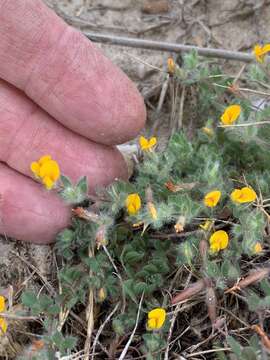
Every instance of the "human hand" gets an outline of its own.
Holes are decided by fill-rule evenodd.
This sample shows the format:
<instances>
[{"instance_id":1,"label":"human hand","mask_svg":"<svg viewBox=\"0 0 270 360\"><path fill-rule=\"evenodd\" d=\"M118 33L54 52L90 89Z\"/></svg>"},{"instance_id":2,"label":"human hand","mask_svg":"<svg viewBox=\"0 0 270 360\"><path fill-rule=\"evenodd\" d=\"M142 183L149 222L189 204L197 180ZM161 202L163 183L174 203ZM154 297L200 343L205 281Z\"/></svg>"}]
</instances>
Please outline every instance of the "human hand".
<instances>
[{"instance_id":1,"label":"human hand","mask_svg":"<svg viewBox=\"0 0 270 360\"><path fill-rule=\"evenodd\" d=\"M68 225L71 211L58 197L55 193L46 191L42 186L34 181L30 169L30 163L49 153L59 164L62 172L74 181L83 175L88 177L90 189L94 190L95 186L108 184L116 177L127 178L126 166L121 155L113 145L124 142L134 137L143 126L145 121L145 110L142 99L131 81L116 67L88 40L80 33L68 26L39 0L0 0L0 194L0 232L18 239L40 243L52 242L57 232Z\"/></svg>"}]
</instances>

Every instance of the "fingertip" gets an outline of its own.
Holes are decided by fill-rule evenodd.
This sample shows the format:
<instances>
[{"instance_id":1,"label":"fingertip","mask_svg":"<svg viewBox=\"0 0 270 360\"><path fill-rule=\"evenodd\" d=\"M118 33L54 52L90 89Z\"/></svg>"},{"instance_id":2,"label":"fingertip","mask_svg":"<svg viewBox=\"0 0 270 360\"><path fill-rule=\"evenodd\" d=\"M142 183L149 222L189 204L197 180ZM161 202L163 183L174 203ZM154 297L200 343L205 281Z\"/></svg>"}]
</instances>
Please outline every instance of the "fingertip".
<instances>
[{"instance_id":1,"label":"fingertip","mask_svg":"<svg viewBox=\"0 0 270 360\"><path fill-rule=\"evenodd\" d=\"M142 97L137 89L133 83L129 79L130 83L130 88L122 99L120 98L117 105L115 117L118 117L119 125L119 132L118 136L115 136L116 140L113 144L120 144L130 140L136 137L144 127L146 122L146 108ZM117 123L117 119L115 118L114 122Z\"/></svg>"}]
</instances>

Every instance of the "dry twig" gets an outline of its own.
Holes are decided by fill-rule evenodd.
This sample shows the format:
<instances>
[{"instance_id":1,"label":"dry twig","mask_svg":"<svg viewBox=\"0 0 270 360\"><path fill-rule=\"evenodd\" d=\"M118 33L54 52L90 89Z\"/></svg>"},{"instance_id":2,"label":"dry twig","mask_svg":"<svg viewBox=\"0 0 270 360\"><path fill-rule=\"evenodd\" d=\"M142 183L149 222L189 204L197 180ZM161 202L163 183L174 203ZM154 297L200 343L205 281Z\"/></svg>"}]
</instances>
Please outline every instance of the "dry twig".
<instances>
[{"instance_id":1,"label":"dry twig","mask_svg":"<svg viewBox=\"0 0 270 360\"><path fill-rule=\"evenodd\" d=\"M233 60L245 62L252 62L254 59L253 55L241 52L227 50L223 49L205 48L195 46L173 43L158 41L135 38L115 36L115 35L100 34L89 32L84 32L85 36L94 42L105 43L112 45L126 46L129 47L146 49L160 51L165 51L177 53L188 52L195 50L197 51L199 55L207 57L221 58L229 60Z\"/></svg>"}]
</instances>

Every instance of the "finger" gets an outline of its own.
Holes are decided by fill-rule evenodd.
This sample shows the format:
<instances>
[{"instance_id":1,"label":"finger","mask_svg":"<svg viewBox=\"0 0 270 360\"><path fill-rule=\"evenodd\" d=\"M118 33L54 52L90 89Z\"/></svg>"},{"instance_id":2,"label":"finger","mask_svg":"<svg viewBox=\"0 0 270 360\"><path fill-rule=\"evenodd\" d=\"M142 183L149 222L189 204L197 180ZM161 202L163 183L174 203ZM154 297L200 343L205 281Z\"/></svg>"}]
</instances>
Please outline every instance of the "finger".
<instances>
[{"instance_id":1,"label":"finger","mask_svg":"<svg viewBox=\"0 0 270 360\"><path fill-rule=\"evenodd\" d=\"M24 0L10 1L0 0L0 77L19 88L62 124L94 141L109 144L121 143L135 136L145 123L145 110L142 99L132 82L115 66L88 40L80 33L68 26L39 0Z\"/></svg>"},{"instance_id":2,"label":"finger","mask_svg":"<svg viewBox=\"0 0 270 360\"><path fill-rule=\"evenodd\" d=\"M32 176L30 169L31 162L35 161L45 154L50 154L54 160L58 162L62 173L70 177L73 181L77 181L80 177L86 175L88 178L91 192L95 190L96 186L107 185L112 182L115 178L127 178L127 172L126 165L122 156L115 148L95 143L77 134L72 132L53 119L39 107L32 103L23 93L0 79L0 161L4 162L14 169L27 176Z\"/></svg>"},{"instance_id":3,"label":"finger","mask_svg":"<svg viewBox=\"0 0 270 360\"><path fill-rule=\"evenodd\" d=\"M70 208L55 194L44 189L38 184L34 182L30 179L12 170L2 163L0 163L0 233L21 240L30 241L35 243L44 244L54 241L57 233L69 225L70 217Z\"/></svg>"}]
</instances>

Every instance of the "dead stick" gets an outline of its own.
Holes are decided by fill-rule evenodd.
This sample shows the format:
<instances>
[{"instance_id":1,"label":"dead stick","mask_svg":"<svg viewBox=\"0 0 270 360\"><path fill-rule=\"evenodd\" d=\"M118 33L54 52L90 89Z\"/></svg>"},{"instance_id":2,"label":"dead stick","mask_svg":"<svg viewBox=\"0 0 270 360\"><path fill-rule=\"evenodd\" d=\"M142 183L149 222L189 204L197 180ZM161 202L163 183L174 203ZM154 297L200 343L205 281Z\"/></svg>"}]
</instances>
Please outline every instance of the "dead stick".
<instances>
[{"instance_id":1,"label":"dead stick","mask_svg":"<svg viewBox=\"0 0 270 360\"><path fill-rule=\"evenodd\" d=\"M189 52L193 50L197 51L199 55L207 57L221 58L225 59L232 60L247 62L251 62L254 60L254 56L251 54L240 52L227 50L223 49L205 48L195 46L173 43L150 40L135 38L115 36L115 35L100 34L89 32L84 32L85 36L94 42L105 43L112 45L116 45L129 47L140 48L159 51L165 51L177 53L185 52Z\"/></svg>"}]
</instances>

